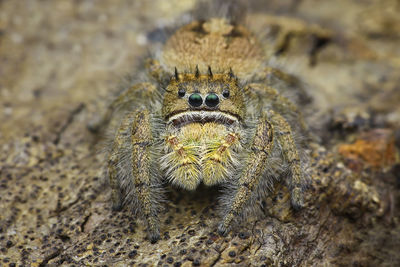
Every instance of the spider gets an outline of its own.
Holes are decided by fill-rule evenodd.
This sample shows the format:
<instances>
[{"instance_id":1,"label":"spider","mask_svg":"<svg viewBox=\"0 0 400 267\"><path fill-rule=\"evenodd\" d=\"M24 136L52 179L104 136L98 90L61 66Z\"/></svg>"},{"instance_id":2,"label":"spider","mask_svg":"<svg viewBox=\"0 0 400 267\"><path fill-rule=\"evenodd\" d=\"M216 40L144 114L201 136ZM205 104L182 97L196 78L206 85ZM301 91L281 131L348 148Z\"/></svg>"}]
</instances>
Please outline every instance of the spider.
<instances>
[{"instance_id":1,"label":"spider","mask_svg":"<svg viewBox=\"0 0 400 267\"><path fill-rule=\"evenodd\" d=\"M163 186L168 183L187 190L195 190L201 183L207 186L219 185L224 188L220 202L222 216L217 231L222 235L229 233L235 220L270 191L275 180L284 180L290 191L292 207L297 210L304 206L303 195L307 182L305 171L305 141L296 137L306 134L307 130L297 106L275 89L272 77L277 81L290 81L293 77L266 65L267 58L261 44L251 32L243 26L233 24L223 18L213 18L203 21L194 21L178 29L163 45L162 53L146 62L148 81L135 84L120 94L110 105L103 116L89 127L93 132L100 131L118 114L123 114L117 127L108 157L107 171L112 191L113 210L119 210L126 204L143 217L147 224L149 241L156 242L160 237L160 222L158 216L161 206Z\"/></svg>"}]
</instances>

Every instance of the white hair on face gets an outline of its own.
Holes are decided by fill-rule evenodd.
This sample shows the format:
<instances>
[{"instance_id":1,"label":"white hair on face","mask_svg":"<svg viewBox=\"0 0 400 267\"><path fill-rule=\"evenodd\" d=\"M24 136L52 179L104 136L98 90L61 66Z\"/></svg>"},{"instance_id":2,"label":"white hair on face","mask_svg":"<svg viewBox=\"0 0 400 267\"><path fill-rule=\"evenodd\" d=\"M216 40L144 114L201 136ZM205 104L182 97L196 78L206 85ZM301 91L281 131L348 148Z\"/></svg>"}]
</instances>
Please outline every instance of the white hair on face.
<instances>
[{"instance_id":1,"label":"white hair on face","mask_svg":"<svg viewBox=\"0 0 400 267\"><path fill-rule=\"evenodd\" d=\"M239 121L236 117L226 113L218 111L206 111L203 110L199 111L188 111L179 113L173 116L168 120L167 124L173 124L176 126L182 126L192 122L208 122L213 121L221 123L227 125L231 125L233 126L238 125Z\"/></svg>"}]
</instances>

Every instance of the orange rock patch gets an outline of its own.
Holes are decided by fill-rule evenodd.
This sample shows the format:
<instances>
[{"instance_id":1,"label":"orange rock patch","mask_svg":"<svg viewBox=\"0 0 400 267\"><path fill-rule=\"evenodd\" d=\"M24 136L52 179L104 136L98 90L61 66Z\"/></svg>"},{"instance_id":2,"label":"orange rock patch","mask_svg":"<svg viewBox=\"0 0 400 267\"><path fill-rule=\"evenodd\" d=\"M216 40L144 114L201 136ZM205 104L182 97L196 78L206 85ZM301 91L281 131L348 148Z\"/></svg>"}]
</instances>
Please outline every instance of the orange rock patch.
<instances>
[{"instance_id":1,"label":"orange rock patch","mask_svg":"<svg viewBox=\"0 0 400 267\"><path fill-rule=\"evenodd\" d=\"M355 171L361 171L367 165L377 169L387 167L393 165L396 161L396 152L394 135L392 130L386 129L375 129L363 134L352 144L344 144L339 146L339 152L343 157L345 162L348 167Z\"/></svg>"}]
</instances>

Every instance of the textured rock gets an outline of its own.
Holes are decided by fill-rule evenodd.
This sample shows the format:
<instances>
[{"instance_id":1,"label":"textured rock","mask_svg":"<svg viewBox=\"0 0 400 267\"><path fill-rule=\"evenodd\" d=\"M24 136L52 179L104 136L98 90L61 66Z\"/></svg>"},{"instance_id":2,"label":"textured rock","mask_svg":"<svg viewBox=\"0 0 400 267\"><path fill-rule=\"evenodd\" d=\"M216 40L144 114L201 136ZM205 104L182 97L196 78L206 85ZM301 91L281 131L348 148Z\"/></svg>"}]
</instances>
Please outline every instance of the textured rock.
<instances>
[{"instance_id":1,"label":"textured rock","mask_svg":"<svg viewBox=\"0 0 400 267\"><path fill-rule=\"evenodd\" d=\"M397 152L393 146L393 160L383 168L378 164L374 170L364 166L355 172L347 168L338 151L339 144L352 143L364 131L375 131L379 127L395 133L400 128L399 91L400 51L399 38L398 1L317 1L313 0L254 2L254 11L247 20L250 27L270 40L271 51L276 53L290 71L297 74L309 85L307 90L314 100L303 109L318 141L311 145L311 175L313 183L307 193L306 209L296 213L290 209L286 187L278 185L273 194L261 203L262 214L247 221L224 239L215 232L218 219L216 208L218 189L201 188L194 194L173 190L169 191L167 207L162 214L162 240L153 245L146 241L142 222L133 218L128 209L118 213L111 212L109 191L103 179L103 157L97 153L96 140L86 129L86 124L105 104L118 84L121 76L134 70L133 65L146 54L146 45L154 41L145 36L159 26L170 25L195 5L195 1L89 1L6 1L0 1L0 239L0 265L44 266L65 264L122 266L130 264L184 266L313 265L393 266L400 264L400 258L397 252L400 245L398 171ZM360 128L354 122L353 112L366 119Z\"/></svg>"},{"instance_id":2,"label":"textured rock","mask_svg":"<svg viewBox=\"0 0 400 267\"><path fill-rule=\"evenodd\" d=\"M339 152L344 158L346 165L353 170L360 171L363 167L363 162L377 169L382 169L393 166L396 161L397 152L396 152L394 135L393 131L385 129L375 129L371 131L361 134L360 138L356 140L353 144L342 144L339 148Z\"/></svg>"}]
</instances>

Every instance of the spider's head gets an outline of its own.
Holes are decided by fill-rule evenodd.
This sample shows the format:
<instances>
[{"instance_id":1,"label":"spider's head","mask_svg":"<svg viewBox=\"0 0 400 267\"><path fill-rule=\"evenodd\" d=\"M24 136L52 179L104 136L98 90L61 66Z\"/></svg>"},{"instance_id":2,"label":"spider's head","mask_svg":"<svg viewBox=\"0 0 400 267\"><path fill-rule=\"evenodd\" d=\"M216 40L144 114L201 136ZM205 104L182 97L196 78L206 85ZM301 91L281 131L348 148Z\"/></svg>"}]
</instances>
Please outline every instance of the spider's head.
<instances>
[{"instance_id":1,"label":"spider's head","mask_svg":"<svg viewBox=\"0 0 400 267\"><path fill-rule=\"evenodd\" d=\"M213 74L209 66L207 74L201 74L196 66L195 74L191 73L179 74L175 68L175 73L166 89L164 96L162 113L165 120L176 125L184 124L192 122L208 122L212 121L231 124L242 120L245 110L243 90L239 86L236 78L231 70L226 73Z\"/></svg>"}]
</instances>

